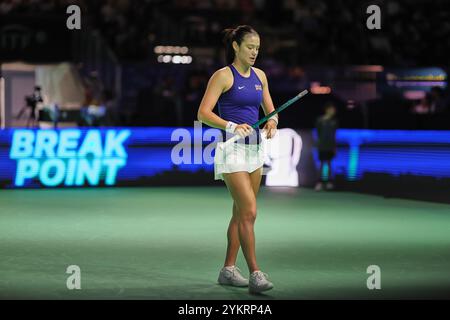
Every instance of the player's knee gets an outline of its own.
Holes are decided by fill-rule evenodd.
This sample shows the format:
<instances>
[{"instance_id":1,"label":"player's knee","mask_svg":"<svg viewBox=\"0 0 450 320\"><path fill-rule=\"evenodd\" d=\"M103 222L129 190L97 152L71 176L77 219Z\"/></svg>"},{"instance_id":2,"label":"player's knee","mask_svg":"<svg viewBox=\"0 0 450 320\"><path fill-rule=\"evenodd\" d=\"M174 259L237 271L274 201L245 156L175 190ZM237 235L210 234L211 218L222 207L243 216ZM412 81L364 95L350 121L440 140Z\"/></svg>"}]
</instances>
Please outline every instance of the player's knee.
<instances>
[{"instance_id":1,"label":"player's knee","mask_svg":"<svg viewBox=\"0 0 450 320\"><path fill-rule=\"evenodd\" d=\"M239 217L241 222L252 223L256 220L256 205L252 205L252 206L245 207L240 210L240 214Z\"/></svg>"}]
</instances>

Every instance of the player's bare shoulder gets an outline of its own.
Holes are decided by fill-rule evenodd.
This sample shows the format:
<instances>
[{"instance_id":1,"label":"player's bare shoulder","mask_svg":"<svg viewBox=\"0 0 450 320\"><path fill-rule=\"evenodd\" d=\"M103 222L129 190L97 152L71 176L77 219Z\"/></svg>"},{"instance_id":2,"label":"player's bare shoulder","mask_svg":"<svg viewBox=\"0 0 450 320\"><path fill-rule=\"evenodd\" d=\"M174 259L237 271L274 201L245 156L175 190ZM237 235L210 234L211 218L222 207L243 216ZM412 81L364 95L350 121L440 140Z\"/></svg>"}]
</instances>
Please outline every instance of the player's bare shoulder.
<instances>
[{"instance_id":1,"label":"player's bare shoulder","mask_svg":"<svg viewBox=\"0 0 450 320\"><path fill-rule=\"evenodd\" d=\"M233 84L233 75L229 67L225 67L218 70L212 75L211 80L215 82L223 88L223 91L227 91Z\"/></svg>"},{"instance_id":2,"label":"player's bare shoulder","mask_svg":"<svg viewBox=\"0 0 450 320\"><path fill-rule=\"evenodd\" d=\"M267 81L266 75L264 71L258 68L254 67L252 67L255 72L256 73L258 77L264 85L268 82Z\"/></svg>"}]
</instances>

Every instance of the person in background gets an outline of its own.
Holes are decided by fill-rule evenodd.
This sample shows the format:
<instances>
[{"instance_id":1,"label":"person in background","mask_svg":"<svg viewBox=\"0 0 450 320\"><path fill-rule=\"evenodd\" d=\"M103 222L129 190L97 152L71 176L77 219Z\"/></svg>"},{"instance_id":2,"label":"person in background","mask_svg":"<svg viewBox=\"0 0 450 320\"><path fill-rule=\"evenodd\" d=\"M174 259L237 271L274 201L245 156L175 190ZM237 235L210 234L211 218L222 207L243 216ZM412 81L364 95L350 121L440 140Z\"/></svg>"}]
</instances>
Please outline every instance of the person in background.
<instances>
[{"instance_id":1,"label":"person in background","mask_svg":"<svg viewBox=\"0 0 450 320\"><path fill-rule=\"evenodd\" d=\"M439 87L435 86L436 87L432 87L430 94L430 112L434 114L435 113L441 113L445 111L446 109L446 103L443 92L443 89Z\"/></svg>"},{"instance_id":2,"label":"person in background","mask_svg":"<svg viewBox=\"0 0 450 320\"><path fill-rule=\"evenodd\" d=\"M332 181L331 166L331 162L336 154L336 131L338 127L338 122L336 118L336 106L330 102L324 106L324 114L316 120L316 126L318 138L317 145L319 155L320 165L319 178L315 188L316 191L321 191L324 187L328 190L334 189L334 185ZM324 171L326 164L328 169Z\"/></svg>"}]
</instances>

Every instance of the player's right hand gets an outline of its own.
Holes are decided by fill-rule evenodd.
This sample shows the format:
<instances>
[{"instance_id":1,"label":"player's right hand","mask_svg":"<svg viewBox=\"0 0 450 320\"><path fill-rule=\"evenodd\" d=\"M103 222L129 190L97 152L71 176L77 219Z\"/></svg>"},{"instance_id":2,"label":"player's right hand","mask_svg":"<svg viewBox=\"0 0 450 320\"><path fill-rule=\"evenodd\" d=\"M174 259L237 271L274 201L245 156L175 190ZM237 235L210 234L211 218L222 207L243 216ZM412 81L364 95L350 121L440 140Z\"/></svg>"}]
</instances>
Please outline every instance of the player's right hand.
<instances>
[{"instance_id":1,"label":"player's right hand","mask_svg":"<svg viewBox=\"0 0 450 320\"><path fill-rule=\"evenodd\" d=\"M253 128L249 125L246 123L238 125L237 125L235 129L234 133L238 135L242 138L244 138L248 136L253 133Z\"/></svg>"}]
</instances>

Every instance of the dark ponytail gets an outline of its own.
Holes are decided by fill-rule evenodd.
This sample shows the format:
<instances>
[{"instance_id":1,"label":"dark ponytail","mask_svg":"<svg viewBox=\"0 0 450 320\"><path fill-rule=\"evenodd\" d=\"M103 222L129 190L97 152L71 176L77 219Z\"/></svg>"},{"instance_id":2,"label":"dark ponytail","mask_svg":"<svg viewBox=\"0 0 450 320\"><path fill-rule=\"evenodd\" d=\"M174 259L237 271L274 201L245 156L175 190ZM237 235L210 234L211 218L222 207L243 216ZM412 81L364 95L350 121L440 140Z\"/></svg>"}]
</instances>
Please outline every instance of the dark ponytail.
<instances>
[{"instance_id":1,"label":"dark ponytail","mask_svg":"<svg viewBox=\"0 0 450 320\"><path fill-rule=\"evenodd\" d=\"M251 26L245 25L241 25L233 29L233 28L224 29L223 34L224 34L223 41L225 48L226 58L227 64L231 64L234 60L235 54L232 44L235 40L239 46L247 34L254 34L259 35Z\"/></svg>"}]
</instances>

